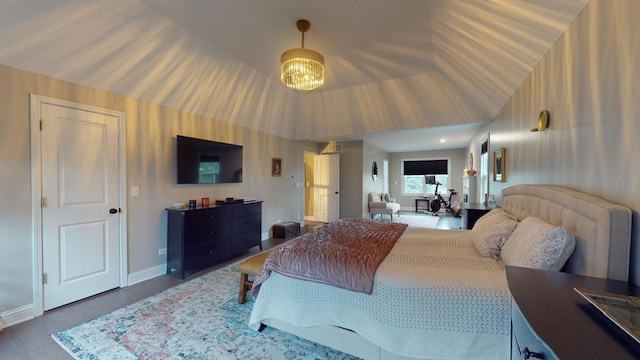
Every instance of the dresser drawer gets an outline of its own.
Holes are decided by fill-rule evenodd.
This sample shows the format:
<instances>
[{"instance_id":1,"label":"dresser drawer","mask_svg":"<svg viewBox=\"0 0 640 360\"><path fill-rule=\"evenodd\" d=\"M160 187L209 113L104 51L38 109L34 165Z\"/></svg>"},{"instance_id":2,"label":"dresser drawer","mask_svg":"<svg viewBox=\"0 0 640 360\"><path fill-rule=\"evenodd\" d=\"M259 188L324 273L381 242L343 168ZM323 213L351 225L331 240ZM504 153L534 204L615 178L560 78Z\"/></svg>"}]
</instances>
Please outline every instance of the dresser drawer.
<instances>
[{"instance_id":1,"label":"dresser drawer","mask_svg":"<svg viewBox=\"0 0 640 360\"><path fill-rule=\"evenodd\" d=\"M233 218L233 234L235 235L247 233L256 231L261 232L261 214L256 214L254 215L246 216L239 218Z\"/></svg>"},{"instance_id":2,"label":"dresser drawer","mask_svg":"<svg viewBox=\"0 0 640 360\"><path fill-rule=\"evenodd\" d=\"M238 253L243 252L255 246L260 245L261 241L261 234L259 230L252 232L234 236L232 242L232 248L234 253Z\"/></svg>"},{"instance_id":3,"label":"dresser drawer","mask_svg":"<svg viewBox=\"0 0 640 360\"><path fill-rule=\"evenodd\" d=\"M198 246L185 250L184 263L185 261L185 270L195 269L221 260L225 258L229 252L230 245L229 240L219 239L218 240L210 243Z\"/></svg>"},{"instance_id":4,"label":"dresser drawer","mask_svg":"<svg viewBox=\"0 0 640 360\"><path fill-rule=\"evenodd\" d=\"M200 226L208 223L212 223L221 220L226 220L232 218L232 208L213 208L211 209L199 210L186 212L185 217L185 227L196 226Z\"/></svg>"},{"instance_id":5,"label":"dresser drawer","mask_svg":"<svg viewBox=\"0 0 640 360\"><path fill-rule=\"evenodd\" d=\"M235 218L239 217L252 215L261 214L261 210L262 204L260 203L255 203L257 204L244 205L246 206L239 207L235 207L231 210L233 210L233 217Z\"/></svg>"},{"instance_id":6,"label":"dresser drawer","mask_svg":"<svg viewBox=\"0 0 640 360\"><path fill-rule=\"evenodd\" d=\"M232 234L232 220L227 220L225 221L218 221L210 224L199 226L194 226L187 229L185 237L185 247L190 247L210 242L214 239L219 238L230 238Z\"/></svg>"}]
</instances>

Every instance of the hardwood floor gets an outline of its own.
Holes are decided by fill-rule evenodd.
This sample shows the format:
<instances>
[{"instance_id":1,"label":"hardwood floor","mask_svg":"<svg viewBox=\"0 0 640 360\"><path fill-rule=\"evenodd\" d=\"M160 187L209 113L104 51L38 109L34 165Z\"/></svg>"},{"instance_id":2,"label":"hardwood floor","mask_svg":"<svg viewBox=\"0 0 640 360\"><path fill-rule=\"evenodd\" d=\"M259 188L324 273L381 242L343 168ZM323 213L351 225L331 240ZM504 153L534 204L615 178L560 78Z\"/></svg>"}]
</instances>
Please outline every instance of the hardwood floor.
<instances>
[{"instance_id":1,"label":"hardwood floor","mask_svg":"<svg viewBox=\"0 0 640 360\"><path fill-rule=\"evenodd\" d=\"M242 258L258 253L260 249L256 247L249 250L249 252L228 261L190 275L183 280L179 280L176 276L164 275L124 288L116 289L48 311L43 315L34 319L10 327L0 331L0 359L29 359L66 360L74 359L52 340L50 336L52 334L74 326L142 299L201 275L229 264ZM438 229L460 229L460 218L456 218L449 215L441 214ZM282 243L287 240L273 238L263 241L263 249L269 249ZM306 226L301 229L303 234L325 224L320 223L313 226Z\"/></svg>"},{"instance_id":2,"label":"hardwood floor","mask_svg":"<svg viewBox=\"0 0 640 360\"><path fill-rule=\"evenodd\" d=\"M460 217L455 217L450 214L439 214L440 219L437 226L438 229L448 229L446 230L455 229L459 229L461 228L461 224L462 222Z\"/></svg>"}]
</instances>

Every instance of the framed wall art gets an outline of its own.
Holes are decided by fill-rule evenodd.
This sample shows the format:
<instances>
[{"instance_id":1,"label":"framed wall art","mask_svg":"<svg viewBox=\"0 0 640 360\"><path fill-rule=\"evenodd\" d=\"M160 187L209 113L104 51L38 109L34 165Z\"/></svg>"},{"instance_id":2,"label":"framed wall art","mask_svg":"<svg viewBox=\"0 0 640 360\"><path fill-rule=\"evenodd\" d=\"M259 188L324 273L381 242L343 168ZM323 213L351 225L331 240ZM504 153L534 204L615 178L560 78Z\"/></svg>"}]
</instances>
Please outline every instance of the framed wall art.
<instances>
[{"instance_id":1,"label":"framed wall art","mask_svg":"<svg viewBox=\"0 0 640 360\"><path fill-rule=\"evenodd\" d=\"M272 158L272 176L281 176L282 172L282 159L278 158Z\"/></svg>"},{"instance_id":2,"label":"framed wall art","mask_svg":"<svg viewBox=\"0 0 640 360\"><path fill-rule=\"evenodd\" d=\"M500 148L494 152L494 157L493 178L494 182L506 182L505 163L506 163L505 158L505 148Z\"/></svg>"}]
</instances>

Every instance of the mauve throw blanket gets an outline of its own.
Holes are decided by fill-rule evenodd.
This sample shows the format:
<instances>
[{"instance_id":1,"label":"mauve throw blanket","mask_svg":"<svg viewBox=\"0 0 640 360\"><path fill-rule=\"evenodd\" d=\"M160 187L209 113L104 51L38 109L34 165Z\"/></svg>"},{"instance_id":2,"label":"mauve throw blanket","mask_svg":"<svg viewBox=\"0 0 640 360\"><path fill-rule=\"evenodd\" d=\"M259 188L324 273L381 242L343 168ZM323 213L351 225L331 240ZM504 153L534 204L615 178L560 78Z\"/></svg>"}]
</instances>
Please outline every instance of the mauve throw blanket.
<instances>
[{"instance_id":1,"label":"mauve throw blanket","mask_svg":"<svg viewBox=\"0 0 640 360\"><path fill-rule=\"evenodd\" d=\"M344 289L371 294L373 286L373 280L376 269L389 252L408 225L399 223L388 223L359 218L347 218L330 223L312 232L287 242L272 250L265 261L263 268L256 277L253 284L253 294L257 295L261 284L266 280L272 271L289 277L336 286Z\"/></svg>"}]
</instances>

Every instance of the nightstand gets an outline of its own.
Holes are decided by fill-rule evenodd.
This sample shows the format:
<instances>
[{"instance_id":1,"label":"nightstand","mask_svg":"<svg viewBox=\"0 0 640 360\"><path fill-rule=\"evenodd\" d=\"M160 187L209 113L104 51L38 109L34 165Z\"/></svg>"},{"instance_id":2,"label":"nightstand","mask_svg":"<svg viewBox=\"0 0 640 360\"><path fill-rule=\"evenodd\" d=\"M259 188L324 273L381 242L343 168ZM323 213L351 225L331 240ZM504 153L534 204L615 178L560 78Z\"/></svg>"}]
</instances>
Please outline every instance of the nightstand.
<instances>
[{"instance_id":1,"label":"nightstand","mask_svg":"<svg viewBox=\"0 0 640 360\"><path fill-rule=\"evenodd\" d=\"M640 355L640 344L622 330L573 289L580 288L626 295L640 296L640 288L627 282L588 277L559 272L546 271L506 266L506 273L510 291L513 297L512 304L512 359L534 359L538 358L549 359L638 359Z\"/></svg>"},{"instance_id":2,"label":"nightstand","mask_svg":"<svg viewBox=\"0 0 640 360\"><path fill-rule=\"evenodd\" d=\"M476 221L485 214L489 212L493 208L481 203L471 203L465 202L460 204L461 210L461 219L462 217L461 226L462 229L472 229Z\"/></svg>"}]
</instances>

